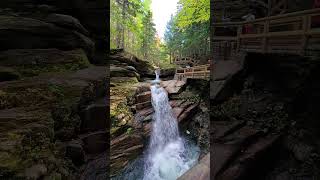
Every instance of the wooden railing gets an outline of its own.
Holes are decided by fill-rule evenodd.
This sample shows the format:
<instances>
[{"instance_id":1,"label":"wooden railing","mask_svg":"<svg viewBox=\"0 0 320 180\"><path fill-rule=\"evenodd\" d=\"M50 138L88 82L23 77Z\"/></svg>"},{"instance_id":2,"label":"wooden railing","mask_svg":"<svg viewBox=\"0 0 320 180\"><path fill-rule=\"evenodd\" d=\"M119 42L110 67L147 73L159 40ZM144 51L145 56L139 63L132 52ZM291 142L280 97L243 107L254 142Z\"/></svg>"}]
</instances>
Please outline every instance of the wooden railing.
<instances>
[{"instance_id":1,"label":"wooden railing","mask_svg":"<svg viewBox=\"0 0 320 180\"><path fill-rule=\"evenodd\" d=\"M308 10L263 18L248 22L222 23L213 23L214 31L215 29L213 40L213 52L217 58L222 57L231 56L239 51L265 53L284 53L304 55L309 55L316 51L320 52L320 47L316 45L320 42L320 8ZM221 36L215 35L215 32L219 32L219 28L233 28L237 31L235 36ZM250 31L244 31L247 27Z\"/></svg>"},{"instance_id":2,"label":"wooden railing","mask_svg":"<svg viewBox=\"0 0 320 180\"><path fill-rule=\"evenodd\" d=\"M176 69L175 78L175 79L180 80L185 80L189 78L192 79L209 79L210 77L210 65L208 64L204 65L196 66L193 67L187 68L180 68Z\"/></svg>"},{"instance_id":3,"label":"wooden railing","mask_svg":"<svg viewBox=\"0 0 320 180\"><path fill-rule=\"evenodd\" d=\"M187 58L180 58L180 59L178 58L173 61L174 64L179 65L185 65L190 64L195 65L199 63L199 61L189 57L185 57Z\"/></svg>"}]
</instances>

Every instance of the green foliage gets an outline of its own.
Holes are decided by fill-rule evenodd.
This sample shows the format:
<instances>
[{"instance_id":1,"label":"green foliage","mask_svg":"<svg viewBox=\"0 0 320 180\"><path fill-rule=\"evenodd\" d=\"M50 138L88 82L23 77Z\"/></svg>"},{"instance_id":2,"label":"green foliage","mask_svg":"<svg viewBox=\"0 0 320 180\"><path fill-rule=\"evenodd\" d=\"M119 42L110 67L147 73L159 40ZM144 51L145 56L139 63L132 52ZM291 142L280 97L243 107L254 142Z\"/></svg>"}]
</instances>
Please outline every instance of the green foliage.
<instances>
[{"instance_id":1,"label":"green foliage","mask_svg":"<svg viewBox=\"0 0 320 180\"><path fill-rule=\"evenodd\" d=\"M210 1L208 0L180 0L179 3L180 7L179 11L177 15L177 25L182 28L183 28L196 24L208 22L210 17Z\"/></svg>"},{"instance_id":2,"label":"green foliage","mask_svg":"<svg viewBox=\"0 0 320 180\"><path fill-rule=\"evenodd\" d=\"M209 0L180 0L179 3L178 12L174 17L173 15L167 25L167 28L165 34L165 40L168 51L172 58L179 56L186 57L191 57L208 55L209 51L209 20L210 4Z\"/></svg>"},{"instance_id":3,"label":"green foliage","mask_svg":"<svg viewBox=\"0 0 320 180\"><path fill-rule=\"evenodd\" d=\"M127 129L126 133L129 135L131 135L133 133L133 129L131 127Z\"/></svg>"},{"instance_id":4,"label":"green foliage","mask_svg":"<svg viewBox=\"0 0 320 180\"><path fill-rule=\"evenodd\" d=\"M177 15L173 16L167 26L167 29L165 33L165 43L161 42L160 38L156 34L155 24L152 21L152 13L150 8L152 0L111 0L111 38L110 45L111 49L117 48L121 48L135 55L139 58L152 62L154 65L158 65L163 68L172 67L171 63L174 57L179 56L184 56L207 55L209 51L209 30L210 4L209 0L180 0Z\"/></svg>"}]
</instances>

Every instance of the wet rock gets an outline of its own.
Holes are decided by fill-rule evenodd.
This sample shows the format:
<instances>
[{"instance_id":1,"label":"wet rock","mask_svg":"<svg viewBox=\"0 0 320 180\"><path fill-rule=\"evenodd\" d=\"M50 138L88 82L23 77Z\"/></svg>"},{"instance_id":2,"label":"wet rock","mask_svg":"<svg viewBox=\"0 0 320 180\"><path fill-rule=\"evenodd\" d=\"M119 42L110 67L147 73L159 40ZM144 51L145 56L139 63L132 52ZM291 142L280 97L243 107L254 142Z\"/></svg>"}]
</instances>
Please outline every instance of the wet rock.
<instances>
[{"instance_id":1,"label":"wet rock","mask_svg":"<svg viewBox=\"0 0 320 180\"><path fill-rule=\"evenodd\" d=\"M173 113L177 119L185 109L181 107L176 107L172 109Z\"/></svg>"},{"instance_id":2,"label":"wet rock","mask_svg":"<svg viewBox=\"0 0 320 180\"><path fill-rule=\"evenodd\" d=\"M151 101L151 91L148 91L137 95L136 100L137 98L137 103L143 103L144 102Z\"/></svg>"},{"instance_id":3,"label":"wet rock","mask_svg":"<svg viewBox=\"0 0 320 180\"><path fill-rule=\"evenodd\" d=\"M201 157L201 155L210 151L210 139L212 136L210 137L210 127L209 129L210 122L210 118L209 113L203 106L205 105L200 104L199 108L197 108L197 110L192 118L189 122L187 129L189 129L194 137L196 137L198 146L199 146L203 153L200 154Z\"/></svg>"},{"instance_id":4,"label":"wet rock","mask_svg":"<svg viewBox=\"0 0 320 180\"><path fill-rule=\"evenodd\" d=\"M153 113L154 111L152 107L148 108L146 108L137 112L136 114L138 114L142 116L147 116Z\"/></svg>"},{"instance_id":5,"label":"wet rock","mask_svg":"<svg viewBox=\"0 0 320 180\"><path fill-rule=\"evenodd\" d=\"M147 116L141 121L146 122L151 122L152 120L152 115L149 115Z\"/></svg>"},{"instance_id":6,"label":"wet rock","mask_svg":"<svg viewBox=\"0 0 320 180\"><path fill-rule=\"evenodd\" d=\"M186 82L182 81L174 80L171 80L167 81L163 81L161 82L161 86L166 89L166 91L170 94L175 94L181 92L182 88L185 86Z\"/></svg>"},{"instance_id":7,"label":"wet rock","mask_svg":"<svg viewBox=\"0 0 320 180\"><path fill-rule=\"evenodd\" d=\"M151 101L146 101L148 102L139 103L135 105L137 111L147 108L153 107L152 106Z\"/></svg>"},{"instance_id":8,"label":"wet rock","mask_svg":"<svg viewBox=\"0 0 320 180\"><path fill-rule=\"evenodd\" d=\"M199 163L194 166L185 173L180 177L179 176L178 180L195 180L193 179L202 180L210 180L210 153L209 153L199 161Z\"/></svg>"}]
</instances>

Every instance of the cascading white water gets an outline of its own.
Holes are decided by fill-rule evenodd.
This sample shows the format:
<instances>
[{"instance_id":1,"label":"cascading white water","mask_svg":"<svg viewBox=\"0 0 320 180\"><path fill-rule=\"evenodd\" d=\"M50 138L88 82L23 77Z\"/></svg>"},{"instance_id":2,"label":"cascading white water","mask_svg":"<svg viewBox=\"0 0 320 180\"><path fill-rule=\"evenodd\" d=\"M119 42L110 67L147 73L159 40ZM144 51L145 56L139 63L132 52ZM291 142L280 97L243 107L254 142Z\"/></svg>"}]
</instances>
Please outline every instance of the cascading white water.
<instances>
[{"instance_id":1,"label":"cascading white water","mask_svg":"<svg viewBox=\"0 0 320 180\"><path fill-rule=\"evenodd\" d=\"M199 155L198 147L192 145L185 142L184 138L179 135L179 132L177 120L174 116L173 112L168 100L168 95L164 88L160 87L159 72L160 71L156 71L156 79L152 83L151 89L152 99L152 105L154 109L153 126L150 138L149 146L147 151L147 155L145 159L144 166L144 171L143 180L172 180L176 179L180 176L196 163Z\"/></svg>"},{"instance_id":2,"label":"cascading white water","mask_svg":"<svg viewBox=\"0 0 320 180\"><path fill-rule=\"evenodd\" d=\"M156 79L151 82L152 104L154 109L153 124L148 147L143 156L139 157L127 165L124 169L122 173L110 179L114 180L175 180L194 165L198 161L200 149L189 140L180 135L177 120L174 116L173 112L168 100L168 95L164 88L161 87L159 78L160 70L156 69Z\"/></svg>"}]
</instances>

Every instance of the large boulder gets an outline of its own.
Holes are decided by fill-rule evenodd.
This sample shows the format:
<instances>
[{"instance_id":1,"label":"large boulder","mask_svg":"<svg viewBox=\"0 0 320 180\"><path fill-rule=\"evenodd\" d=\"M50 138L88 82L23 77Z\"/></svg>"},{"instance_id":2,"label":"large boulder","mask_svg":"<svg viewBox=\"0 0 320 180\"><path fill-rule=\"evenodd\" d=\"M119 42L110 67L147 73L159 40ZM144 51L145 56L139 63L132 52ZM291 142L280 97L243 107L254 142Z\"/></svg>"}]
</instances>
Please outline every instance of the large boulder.
<instances>
[{"instance_id":1,"label":"large boulder","mask_svg":"<svg viewBox=\"0 0 320 180\"><path fill-rule=\"evenodd\" d=\"M134 71L130 70L129 70L126 68L115 66L110 66L110 77L137 77L138 79L140 78L139 74Z\"/></svg>"},{"instance_id":2,"label":"large boulder","mask_svg":"<svg viewBox=\"0 0 320 180\"><path fill-rule=\"evenodd\" d=\"M0 43L2 44L0 50L17 49L45 48L56 48L66 50L74 49L80 47L86 50L89 55L93 52L94 42L87 37L79 33L68 30L57 26L53 24L30 18L19 17L9 16L0 16Z\"/></svg>"},{"instance_id":3,"label":"large boulder","mask_svg":"<svg viewBox=\"0 0 320 180\"><path fill-rule=\"evenodd\" d=\"M88 35L89 33L82 25L79 21L79 20L69 15L59 14L50 14L46 17L45 21L49 23L52 23L58 26L73 30L75 30L83 34Z\"/></svg>"}]
</instances>

